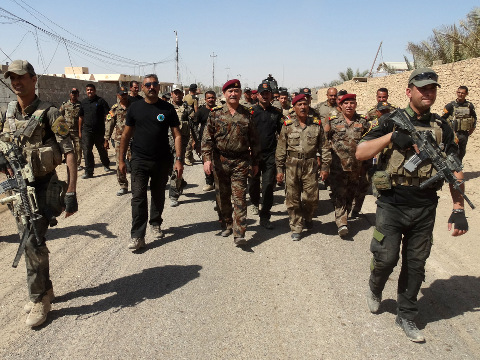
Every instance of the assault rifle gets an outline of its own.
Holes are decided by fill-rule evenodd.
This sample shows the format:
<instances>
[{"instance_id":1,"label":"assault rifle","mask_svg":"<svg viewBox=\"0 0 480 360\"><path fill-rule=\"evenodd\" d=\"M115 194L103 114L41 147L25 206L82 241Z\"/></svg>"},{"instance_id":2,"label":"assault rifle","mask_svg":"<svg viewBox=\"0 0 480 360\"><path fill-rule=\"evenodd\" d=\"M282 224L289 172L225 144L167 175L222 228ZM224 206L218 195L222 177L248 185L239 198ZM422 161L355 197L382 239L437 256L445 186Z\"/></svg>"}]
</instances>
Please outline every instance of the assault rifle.
<instances>
[{"instance_id":1,"label":"assault rifle","mask_svg":"<svg viewBox=\"0 0 480 360\"><path fill-rule=\"evenodd\" d=\"M420 183L420 188L425 188L439 181L445 181L452 185L454 189L458 191L473 210L475 207L473 204L459 187L465 182L457 179L454 172L460 172L463 168L461 161L455 154L450 154L446 155L438 145L431 131L418 131L402 110L396 110L389 117L395 124L399 128L407 132L411 137L418 148L418 152L405 162L404 167L407 171L411 172L415 171L420 164L426 159L430 159L433 166L437 171L436 175L424 182Z\"/></svg>"},{"instance_id":2,"label":"assault rifle","mask_svg":"<svg viewBox=\"0 0 480 360\"><path fill-rule=\"evenodd\" d=\"M29 229L33 230L38 245L42 244L42 239L40 238L35 225L35 221L39 218L37 201L34 188L27 184L35 181L32 168L25 159L19 146L13 142L6 142L0 139L0 156L3 156L8 163L7 180L0 184L0 194L9 191L11 195L0 199L0 204L7 204L15 218L21 221L23 229L20 234L20 243L12 266L16 268L23 253L30 233Z\"/></svg>"}]
</instances>

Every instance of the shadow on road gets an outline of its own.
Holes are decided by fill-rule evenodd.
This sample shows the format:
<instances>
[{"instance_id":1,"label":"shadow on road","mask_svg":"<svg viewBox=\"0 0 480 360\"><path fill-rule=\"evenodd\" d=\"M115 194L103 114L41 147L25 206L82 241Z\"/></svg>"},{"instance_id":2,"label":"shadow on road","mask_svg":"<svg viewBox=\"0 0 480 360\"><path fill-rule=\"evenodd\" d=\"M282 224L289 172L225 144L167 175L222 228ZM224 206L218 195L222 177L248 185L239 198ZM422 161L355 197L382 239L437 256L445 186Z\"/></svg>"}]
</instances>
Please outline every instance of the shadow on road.
<instances>
[{"instance_id":1,"label":"shadow on road","mask_svg":"<svg viewBox=\"0 0 480 360\"><path fill-rule=\"evenodd\" d=\"M420 311L418 318L418 326L423 329L426 324L459 316L469 312L475 312L480 311L480 297L477 295L480 294L480 277L470 276L453 276L448 279L442 279L436 280L427 288L422 288L421 292L423 296L419 299L418 303Z\"/></svg>"},{"instance_id":2,"label":"shadow on road","mask_svg":"<svg viewBox=\"0 0 480 360\"><path fill-rule=\"evenodd\" d=\"M478 177L480 177L480 171L476 171L472 172L464 172L464 180L466 181L474 179Z\"/></svg>"},{"instance_id":3,"label":"shadow on road","mask_svg":"<svg viewBox=\"0 0 480 360\"><path fill-rule=\"evenodd\" d=\"M71 306L56 310L51 311L49 317L49 322L64 316L73 315L81 316L88 315L92 316L112 309L116 312L126 307L132 307L146 300L159 298L181 287L200 276L199 271L203 268L198 265L178 266L180 265L167 265L165 266L146 269L139 273L134 274L89 288L76 290L55 298L55 304L67 302L71 300L83 297L101 296L109 294L109 296L100 300L88 304L77 306Z\"/></svg>"}]
</instances>

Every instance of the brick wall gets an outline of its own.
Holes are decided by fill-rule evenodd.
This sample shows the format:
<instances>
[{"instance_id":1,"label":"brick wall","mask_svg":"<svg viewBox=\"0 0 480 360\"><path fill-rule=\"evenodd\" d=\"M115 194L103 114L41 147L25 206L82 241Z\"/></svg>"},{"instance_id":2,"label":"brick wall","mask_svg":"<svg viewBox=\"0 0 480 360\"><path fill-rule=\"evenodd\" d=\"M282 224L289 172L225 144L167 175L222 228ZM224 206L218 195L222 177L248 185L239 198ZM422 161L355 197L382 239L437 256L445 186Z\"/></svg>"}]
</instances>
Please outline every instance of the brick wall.
<instances>
[{"instance_id":1,"label":"brick wall","mask_svg":"<svg viewBox=\"0 0 480 360\"><path fill-rule=\"evenodd\" d=\"M438 89L437 98L432 110L440 114L445 104L456 99L456 91L460 85L466 85L469 89L469 94L466 98L474 103L477 109L480 109L480 58L476 58L453 63L434 66L432 67L439 76L439 82L442 87ZM358 82L348 81L336 87L338 90L344 89L351 93L357 93L358 111L363 113L375 105L376 90L382 87L386 87L389 91L389 102L395 105L403 107L408 103L408 99L405 94L406 87L411 72L406 72L382 77L369 78L367 82ZM325 101L327 88L318 89L318 97L319 101Z\"/></svg>"}]
</instances>

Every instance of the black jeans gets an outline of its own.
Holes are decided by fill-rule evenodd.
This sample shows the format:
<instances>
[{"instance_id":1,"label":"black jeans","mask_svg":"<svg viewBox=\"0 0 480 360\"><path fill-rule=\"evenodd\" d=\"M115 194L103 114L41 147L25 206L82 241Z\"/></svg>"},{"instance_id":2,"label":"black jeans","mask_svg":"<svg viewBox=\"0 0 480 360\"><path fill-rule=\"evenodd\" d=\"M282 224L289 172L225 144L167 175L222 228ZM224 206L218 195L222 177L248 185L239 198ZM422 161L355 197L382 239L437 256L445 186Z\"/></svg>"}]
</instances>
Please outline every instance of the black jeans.
<instances>
[{"instance_id":1,"label":"black jeans","mask_svg":"<svg viewBox=\"0 0 480 360\"><path fill-rule=\"evenodd\" d=\"M261 188L262 198L262 207L259 214L261 218L270 219L270 211L273 205L273 197L276 175L275 152L268 153L262 153L262 157L259 166L259 170L257 174L249 179L250 183L249 188L249 193L252 204L256 205L258 207L260 200L260 186ZM261 179L261 186L260 185L260 177Z\"/></svg>"},{"instance_id":2,"label":"black jeans","mask_svg":"<svg viewBox=\"0 0 480 360\"><path fill-rule=\"evenodd\" d=\"M459 150L458 155L461 161L463 161L463 159L466 153L466 149L468 141L469 136L467 131L459 131L456 133L458 140L458 146Z\"/></svg>"},{"instance_id":3,"label":"black jeans","mask_svg":"<svg viewBox=\"0 0 480 360\"><path fill-rule=\"evenodd\" d=\"M107 150L104 147L104 133L94 133L90 132L82 131L82 143L84 156L85 166L85 173L89 175L93 175L95 163L94 162L93 147L96 147L100 157L101 162L105 167L109 167L110 163Z\"/></svg>"},{"instance_id":4,"label":"black jeans","mask_svg":"<svg viewBox=\"0 0 480 360\"><path fill-rule=\"evenodd\" d=\"M131 180L132 198L131 202L132 208L132 217L131 238L142 238L145 236L148 217L148 210L147 189L150 178L151 205L150 203L150 225L161 225L163 220L162 216L165 200L165 190L168 178L168 174L172 165L170 156L161 161L153 161L140 159L133 155L131 161Z\"/></svg>"},{"instance_id":5,"label":"black jeans","mask_svg":"<svg viewBox=\"0 0 480 360\"><path fill-rule=\"evenodd\" d=\"M372 292L377 295L381 294L388 279L399 259L400 245L402 245L402 265L398 281L397 296L397 312L401 317L412 320L418 314L417 296L425 275L425 264L430 253L433 241L433 231L435 220L437 204L414 208L403 205L388 204L377 200L376 226L370 248L373 255L369 284Z\"/></svg>"}]
</instances>

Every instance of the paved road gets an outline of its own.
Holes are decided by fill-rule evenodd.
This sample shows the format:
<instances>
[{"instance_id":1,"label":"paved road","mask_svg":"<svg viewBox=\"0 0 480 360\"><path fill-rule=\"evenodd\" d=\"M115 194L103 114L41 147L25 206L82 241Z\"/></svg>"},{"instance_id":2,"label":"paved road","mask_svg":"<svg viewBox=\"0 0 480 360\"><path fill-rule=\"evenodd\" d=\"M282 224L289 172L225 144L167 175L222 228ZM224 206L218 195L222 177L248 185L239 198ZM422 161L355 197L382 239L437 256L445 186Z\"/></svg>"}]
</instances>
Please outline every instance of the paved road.
<instances>
[{"instance_id":1,"label":"paved road","mask_svg":"<svg viewBox=\"0 0 480 360\"><path fill-rule=\"evenodd\" d=\"M373 315L368 312L365 301L370 259L369 246L374 218L375 205L372 196L367 197L362 217L351 224L352 238L348 241L338 238L327 191L321 191L321 201L313 230L298 242L291 242L282 189L276 188L272 221L276 229L269 231L261 228L257 217L249 218L247 234L251 247L245 250L235 247L232 238L222 238L213 207L214 192L201 192L204 183L201 165L197 162L195 166L186 168L185 178L189 184L178 208L165 207L164 218L165 239L155 240L147 231L147 249L134 254L125 248L129 237L130 211L130 196L116 197L116 178L97 167L94 179L79 180L79 213L62 221L48 233L52 278L57 298L46 324L35 331L24 326L23 304L27 301L24 267L10 268L18 242L13 222L8 212L1 213L0 236L0 282L0 359L83 359L87 358L124 359L415 359L480 359L480 285L479 248L476 237L479 224L471 224L472 230L462 239L451 238L445 230L450 205L445 194L441 194L443 207L439 212L433 252L427 264L427 276L419 300L421 311L418 322L428 341L424 344L412 344L394 324L397 270L387 284L380 315ZM479 218L476 210L471 216Z\"/></svg>"}]
</instances>

